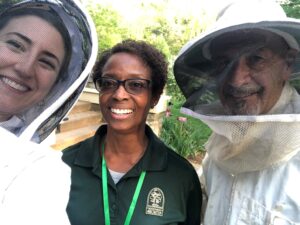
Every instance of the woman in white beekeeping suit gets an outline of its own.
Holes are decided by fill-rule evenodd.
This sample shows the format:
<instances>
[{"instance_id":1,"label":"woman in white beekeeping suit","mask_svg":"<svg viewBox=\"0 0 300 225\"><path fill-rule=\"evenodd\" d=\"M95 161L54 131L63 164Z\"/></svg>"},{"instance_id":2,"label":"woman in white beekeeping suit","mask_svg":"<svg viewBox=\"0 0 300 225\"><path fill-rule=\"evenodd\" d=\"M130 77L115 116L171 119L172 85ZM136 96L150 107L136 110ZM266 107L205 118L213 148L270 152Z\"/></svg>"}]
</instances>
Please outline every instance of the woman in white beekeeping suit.
<instances>
[{"instance_id":1,"label":"woman in white beekeeping suit","mask_svg":"<svg viewBox=\"0 0 300 225\"><path fill-rule=\"evenodd\" d=\"M10 3L1 5L0 20L0 135L2 146L0 153L0 224L69 224L65 212L69 190L70 171L63 165L60 158L61 154L33 142L40 143L51 133L76 102L88 80L88 76L96 59L97 51L97 39L94 24L89 16L76 0L34 0L30 1L21 1L14 4Z\"/></svg>"}]
</instances>

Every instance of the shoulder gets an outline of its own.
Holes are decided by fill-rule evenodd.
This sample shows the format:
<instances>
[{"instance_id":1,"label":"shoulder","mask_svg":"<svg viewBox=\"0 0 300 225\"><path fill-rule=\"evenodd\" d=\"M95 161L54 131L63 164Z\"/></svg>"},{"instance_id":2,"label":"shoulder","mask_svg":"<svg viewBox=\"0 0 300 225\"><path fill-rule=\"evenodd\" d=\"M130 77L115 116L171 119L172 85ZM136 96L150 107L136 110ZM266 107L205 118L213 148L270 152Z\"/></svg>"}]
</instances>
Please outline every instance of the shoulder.
<instances>
[{"instance_id":1,"label":"shoulder","mask_svg":"<svg viewBox=\"0 0 300 225\"><path fill-rule=\"evenodd\" d=\"M172 149L168 147L167 152L167 166L166 170L167 176L174 177L170 179L174 181L174 183L172 184L178 185L189 191L194 197L197 196L196 198L200 198L201 194L201 190L200 181L197 173L193 165L186 159L177 153ZM171 181L166 176L165 177L166 180ZM168 182L171 183L173 182Z\"/></svg>"},{"instance_id":2,"label":"shoulder","mask_svg":"<svg viewBox=\"0 0 300 225\"><path fill-rule=\"evenodd\" d=\"M174 164L176 166L189 171L193 171L195 170L192 164L185 158L180 155L174 150L169 147L168 148L168 160L170 164Z\"/></svg>"},{"instance_id":3,"label":"shoulder","mask_svg":"<svg viewBox=\"0 0 300 225\"><path fill-rule=\"evenodd\" d=\"M165 156L165 164L166 170L170 173L179 175L185 179L197 179L198 181L198 176L195 169L191 163L186 159L177 153L171 147L167 145L158 137L154 134L151 138L152 146L152 155L153 153L155 158L161 158Z\"/></svg>"},{"instance_id":4,"label":"shoulder","mask_svg":"<svg viewBox=\"0 0 300 225\"><path fill-rule=\"evenodd\" d=\"M186 180L186 182L192 184L192 186L199 188L200 188L200 181L197 173L195 168L194 167L189 161L178 154L173 150L169 149L168 156L168 166L173 172L176 177L181 177L182 181Z\"/></svg>"},{"instance_id":5,"label":"shoulder","mask_svg":"<svg viewBox=\"0 0 300 225\"><path fill-rule=\"evenodd\" d=\"M164 143L164 141L157 136L151 129L151 128L147 126L146 131L146 133L149 138L151 143L152 153L159 155L162 157L165 155L167 156L167 160L168 166L172 165L178 167L178 169L184 169L189 171L194 170L194 168L190 162L186 159L177 153L171 147Z\"/></svg>"},{"instance_id":6,"label":"shoulder","mask_svg":"<svg viewBox=\"0 0 300 225\"><path fill-rule=\"evenodd\" d=\"M52 224L63 224L68 224L68 219L65 210L68 200L70 181L70 170L67 165L61 161L61 152L58 152L52 149L48 149L41 145L31 144L32 148L28 153L16 159L9 166L5 173L3 185L6 185L6 190L0 194L3 200L0 204L1 215L5 215L0 221L3 219L8 218L10 222L9 224L39 224L44 220L53 222ZM17 217L13 215L18 215ZM55 215L54 217L50 215Z\"/></svg>"},{"instance_id":7,"label":"shoulder","mask_svg":"<svg viewBox=\"0 0 300 225\"><path fill-rule=\"evenodd\" d=\"M62 159L66 164L71 165L75 159L78 154L83 151L86 151L86 149L92 149L93 147L94 142L96 138L94 136L92 137L87 139L74 145L68 147L62 151Z\"/></svg>"}]
</instances>

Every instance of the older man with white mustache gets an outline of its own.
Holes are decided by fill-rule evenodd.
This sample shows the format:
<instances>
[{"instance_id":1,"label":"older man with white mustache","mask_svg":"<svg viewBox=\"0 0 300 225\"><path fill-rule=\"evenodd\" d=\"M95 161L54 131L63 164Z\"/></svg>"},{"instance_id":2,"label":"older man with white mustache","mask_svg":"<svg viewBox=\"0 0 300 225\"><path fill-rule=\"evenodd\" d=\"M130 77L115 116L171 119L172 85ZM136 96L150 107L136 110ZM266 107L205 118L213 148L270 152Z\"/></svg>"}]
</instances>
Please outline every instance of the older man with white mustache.
<instances>
[{"instance_id":1,"label":"older man with white mustache","mask_svg":"<svg viewBox=\"0 0 300 225\"><path fill-rule=\"evenodd\" d=\"M205 146L207 153L203 163L202 183L206 192L208 199L203 221L205 225L236 224L253 224L257 225L274 224L300 224L300 196L297 190L297 179L300 175L300 112L299 79L300 65L299 61L300 21L295 19L287 18L282 8L276 3L264 0L233 2L221 12L214 27L186 45L181 51L175 62L174 71L176 80L187 100L182 108L182 112L200 119L214 131Z\"/></svg>"}]
</instances>

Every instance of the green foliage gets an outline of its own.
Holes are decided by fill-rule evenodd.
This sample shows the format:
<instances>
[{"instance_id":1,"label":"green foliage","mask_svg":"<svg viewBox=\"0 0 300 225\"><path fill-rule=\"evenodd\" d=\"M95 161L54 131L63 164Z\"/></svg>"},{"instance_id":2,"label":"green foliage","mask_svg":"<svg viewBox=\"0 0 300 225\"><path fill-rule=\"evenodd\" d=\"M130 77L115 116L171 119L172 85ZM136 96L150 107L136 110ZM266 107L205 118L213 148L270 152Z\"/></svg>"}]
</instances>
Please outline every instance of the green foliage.
<instances>
[{"instance_id":1,"label":"green foliage","mask_svg":"<svg viewBox=\"0 0 300 225\"><path fill-rule=\"evenodd\" d=\"M170 71L168 76L167 89L167 94L171 96L174 101L180 102L184 102L185 98L182 93L179 87L176 82L173 72L172 68L174 60L169 60L172 62L169 62L169 71Z\"/></svg>"},{"instance_id":2,"label":"green foliage","mask_svg":"<svg viewBox=\"0 0 300 225\"><path fill-rule=\"evenodd\" d=\"M288 17L296 18L300 18L300 0L287 0L289 1L285 1L281 4Z\"/></svg>"},{"instance_id":3,"label":"green foliage","mask_svg":"<svg viewBox=\"0 0 300 225\"><path fill-rule=\"evenodd\" d=\"M143 4L141 5L149 10L150 7L154 11L154 15L152 19L152 23L148 23L145 27L143 33L143 39L148 41L154 45L158 48L165 54L169 61L170 68L169 69L169 73L167 85L167 94L172 96L173 100L174 99L181 101L185 99L176 83L172 68L173 66L174 60L177 55L179 51L185 43L200 33L203 29L201 25L197 19L192 16L185 15L184 17L177 15L168 18L161 15L167 15L166 11L168 7L169 1L163 1L159 3Z\"/></svg>"},{"instance_id":4,"label":"green foliage","mask_svg":"<svg viewBox=\"0 0 300 225\"><path fill-rule=\"evenodd\" d=\"M178 102L173 105L171 112L171 117L165 117L163 121L162 127L162 131L160 136L165 143L173 148L176 152L185 157L195 157L196 154L204 151L204 145L211 133L210 128L203 123L201 121L188 116L182 115L179 111L181 104L182 103ZM178 120L179 117L183 117L187 118L187 122L182 122Z\"/></svg>"},{"instance_id":5,"label":"green foliage","mask_svg":"<svg viewBox=\"0 0 300 225\"><path fill-rule=\"evenodd\" d=\"M87 8L95 24L97 33L98 35L98 41L99 49L102 51L107 49L111 47L126 38L127 38L131 37L129 28L120 23L122 19L118 12L110 7L108 6L103 7L102 5L97 4L95 5L88 5L88 7Z\"/></svg>"}]
</instances>

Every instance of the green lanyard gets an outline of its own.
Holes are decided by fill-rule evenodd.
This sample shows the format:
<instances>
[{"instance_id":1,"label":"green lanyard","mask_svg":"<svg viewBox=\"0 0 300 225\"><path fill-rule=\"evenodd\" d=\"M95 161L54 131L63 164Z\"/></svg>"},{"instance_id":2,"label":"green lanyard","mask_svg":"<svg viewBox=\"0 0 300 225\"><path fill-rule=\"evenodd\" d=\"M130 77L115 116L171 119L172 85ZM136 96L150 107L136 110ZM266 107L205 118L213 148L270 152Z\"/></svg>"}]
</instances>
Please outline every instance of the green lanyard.
<instances>
[{"instance_id":1,"label":"green lanyard","mask_svg":"<svg viewBox=\"0 0 300 225\"><path fill-rule=\"evenodd\" d=\"M105 225L110 225L110 220L109 205L108 194L107 175L107 171L106 162L104 156L104 143L102 146L102 178L103 182L102 183L103 195L104 213L105 221ZM146 173L145 171L141 171L143 172L141 173L135 190L134 195L127 214L124 225L129 225L138 199L141 189Z\"/></svg>"}]
</instances>

